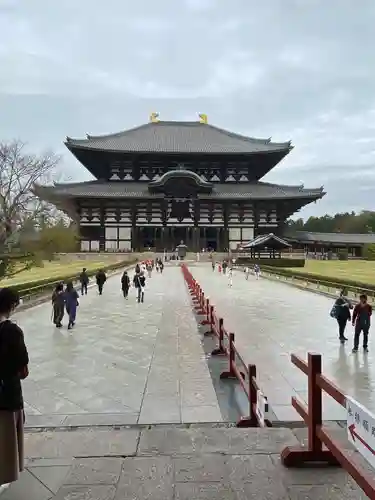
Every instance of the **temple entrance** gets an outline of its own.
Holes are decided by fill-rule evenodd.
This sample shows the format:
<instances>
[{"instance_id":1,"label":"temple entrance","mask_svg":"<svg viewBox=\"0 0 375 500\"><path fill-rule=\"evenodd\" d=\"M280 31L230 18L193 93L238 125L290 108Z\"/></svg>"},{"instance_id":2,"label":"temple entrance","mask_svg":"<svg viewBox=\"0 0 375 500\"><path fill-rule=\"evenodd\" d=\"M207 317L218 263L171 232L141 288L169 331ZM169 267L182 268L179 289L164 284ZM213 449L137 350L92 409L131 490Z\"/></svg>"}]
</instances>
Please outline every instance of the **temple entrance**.
<instances>
[{"instance_id":1,"label":"temple entrance","mask_svg":"<svg viewBox=\"0 0 375 500\"><path fill-rule=\"evenodd\" d=\"M173 230L171 241L172 247L174 250L183 240L184 244L187 244L187 232L188 228L186 227L174 227Z\"/></svg>"},{"instance_id":2,"label":"temple entrance","mask_svg":"<svg viewBox=\"0 0 375 500\"><path fill-rule=\"evenodd\" d=\"M139 235L140 245L141 249L153 249L155 246L155 228L151 227L140 227L139 230Z\"/></svg>"},{"instance_id":3,"label":"temple entrance","mask_svg":"<svg viewBox=\"0 0 375 500\"><path fill-rule=\"evenodd\" d=\"M212 251L217 251L218 249L218 231L216 227L209 227L205 229L206 248L207 250Z\"/></svg>"}]
</instances>

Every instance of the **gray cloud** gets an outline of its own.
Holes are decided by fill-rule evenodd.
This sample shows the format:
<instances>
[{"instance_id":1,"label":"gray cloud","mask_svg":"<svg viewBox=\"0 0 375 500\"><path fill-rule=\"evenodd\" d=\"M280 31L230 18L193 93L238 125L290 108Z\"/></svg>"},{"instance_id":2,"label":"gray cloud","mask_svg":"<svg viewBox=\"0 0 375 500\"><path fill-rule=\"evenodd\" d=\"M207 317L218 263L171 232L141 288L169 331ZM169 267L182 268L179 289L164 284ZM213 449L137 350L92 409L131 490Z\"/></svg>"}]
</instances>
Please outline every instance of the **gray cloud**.
<instances>
[{"instance_id":1,"label":"gray cloud","mask_svg":"<svg viewBox=\"0 0 375 500\"><path fill-rule=\"evenodd\" d=\"M85 171L64 148L62 142L66 135L81 136L122 130L147 121L150 111L159 111L162 119L196 119L198 111L208 113L210 123L244 134L283 140L292 139L295 149L265 180L319 186L324 184L328 193L324 200L305 209L302 215L319 214L329 211L373 208L375 173L375 68L373 50L375 43L375 5L373 0L362 0L360 8L351 0L271 0L264 2L245 0L168 0L132 2L108 0L104 3L87 0L56 2L45 0L0 0L0 107L1 111L0 138L20 137L36 151L51 148L63 153L65 176L79 180L88 178Z\"/></svg>"}]
</instances>

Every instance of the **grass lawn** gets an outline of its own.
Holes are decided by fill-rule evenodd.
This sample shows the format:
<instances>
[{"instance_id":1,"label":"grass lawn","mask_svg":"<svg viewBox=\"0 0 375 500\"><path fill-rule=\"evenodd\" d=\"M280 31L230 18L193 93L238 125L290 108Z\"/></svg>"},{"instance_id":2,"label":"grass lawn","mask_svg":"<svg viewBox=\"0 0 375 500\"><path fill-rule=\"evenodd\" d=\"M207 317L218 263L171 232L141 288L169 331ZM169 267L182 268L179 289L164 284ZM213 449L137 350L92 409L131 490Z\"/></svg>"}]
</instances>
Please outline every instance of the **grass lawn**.
<instances>
[{"instance_id":1,"label":"grass lawn","mask_svg":"<svg viewBox=\"0 0 375 500\"><path fill-rule=\"evenodd\" d=\"M333 282L336 278L343 279L347 278L347 279L369 284L375 285L375 262L369 261L362 261L358 260L352 261L329 261L307 260L304 268L296 268L290 269L295 273L306 273L317 274L331 278Z\"/></svg>"},{"instance_id":2,"label":"grass lawn","mask_svg":"<svg viewBox=\"0 0 375 500\"><path fill-rule=\"evenodd\" d=\"M0 286L10 286L22 283L29 283L46 278L52 278L68 274L74 274L80 272L84 266L89 270L107 266L113 262L107 260L104 262L99 260L97 261L93 261L89 260L85 261L77 259L75 262L62 262L58 261L48 262L48 261L44 263L44 267L34 267L31 269L20 273L11 278L0 280Z\"/></svg>"}]
</instances>

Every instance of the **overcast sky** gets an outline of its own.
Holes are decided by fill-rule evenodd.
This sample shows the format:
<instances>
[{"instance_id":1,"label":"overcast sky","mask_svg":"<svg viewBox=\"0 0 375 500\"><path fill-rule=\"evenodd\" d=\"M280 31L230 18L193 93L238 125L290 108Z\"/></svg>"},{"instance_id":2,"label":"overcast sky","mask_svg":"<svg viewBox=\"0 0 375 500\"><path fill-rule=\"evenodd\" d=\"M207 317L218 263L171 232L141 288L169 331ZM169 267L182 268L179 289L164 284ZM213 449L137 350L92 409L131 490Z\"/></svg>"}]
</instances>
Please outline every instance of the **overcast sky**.
<instances>
[{"instance_id":1,"label":"overcast sky","mask_svg":"<svg viewBox=\"0 0 375 500\"><path fill-rule=\"evenodd\" d=\"M128 0L0 0L0 139L20 138L29 144L29 150L38 152L48 148L63 154L62 168L66 179L78 181L91 178L62 144L66 136L84 137L86 133L97 134L115 132L147 122L150 112L158 111L162 120L195 120L199 112L207 113L210 123L244 134L257 137L271 137L277 141L292 140L296 149L264 180L316 187L324 185L328 193L323 200L304 209L302 216L348 210L375 209L375 0L140 0L136 2Z\"/></svg>"}]
</instances>

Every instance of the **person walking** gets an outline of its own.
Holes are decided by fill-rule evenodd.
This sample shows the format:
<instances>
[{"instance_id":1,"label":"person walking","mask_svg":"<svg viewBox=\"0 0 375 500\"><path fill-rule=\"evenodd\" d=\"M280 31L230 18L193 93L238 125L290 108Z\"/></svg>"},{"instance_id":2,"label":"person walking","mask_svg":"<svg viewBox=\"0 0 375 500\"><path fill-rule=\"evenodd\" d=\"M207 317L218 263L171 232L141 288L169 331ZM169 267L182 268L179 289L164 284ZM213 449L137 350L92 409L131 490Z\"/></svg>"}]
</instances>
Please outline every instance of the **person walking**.
<instances>
[{"instance_id":1,"label":"person walking","mask_svg":"<svg viewBox=\"0 0 375 500\"><path fill-rule=\"evenodd\" d=\"M67 283L65 293L65 300L66 310L69 316L68 330L72 329L75 324L76 318L77 307L79 306L79 296L77 292L74 288L73 284L71 281Z\"/></svg>"},{"instance_id":2,"label":"person walking","mask_svg":"<svg viewBox=\"0 0 375 500\"><path fill-rule=\"evenodd\" d=\"M352 323L355 329L354 338L354 346L352 350L353 354L358 352L360 334L363 333L363 348L364 352L368 352L368 337L370 325L370 321L372 313L372 309L371 305L367 301L367 295L363 293L360 297L360 302L355 306L352 317Z\"/></svg>"},{"instance_id":3,"label":"person walking","mask_svg":"<svg viewBox=\"0 0 375 500\"><path fill-rule=\"evenodd\" d=\"M226 260L224 260L221 267L222 267L223 276L224 274L225 276L228 268L228 264Z\"/></svg>"},{"instance_id":4,"label":"person walking","mask_svg":"<svg viewBox=\"0 0 375 500\"><path fill-rule=\"evenodd\" d=\"M231 287L232 287L233 283L233 269L231 268L229 268L228 275L228 286Z\"/></svg>"},{"instance_id":5,"label":"person walking","mask_svg":"<svg viewBox=\"0 0 375 500\"><path fill-rule=\"evenodd\" d=\"M64 290L63 283L59 283L56 287L52 295L53 317L53 322L57 328L62 328L62 320L64 316L65 302Z\"/></svg>"},{"instance_id":6,"label":"person walking","mask_svg":"<svg viewBox=\"0 0 375 500\"><path fill-rule=\"evenodd\" d=\"M130 286L130 279L126 270L124 272L121 279L121 286L124 298L127 299L128 299L128 295Z\"/></svg>"},{"instance_id":7,"label":"person walking","mask_svg":"<svg viewBox=\"0 0 375 500\"><path fill-rule=\"evenodd\" d=\"M245 279L248 280L250 272L250 269L247 265L245 268Z\"/></svg>"},{"instance_id":8,"label":"person walking","mask_svg":"<svg viewBox=\"0 0 375 500\"><path fill-rule=\"evenodd\" d=\"M162 274L164 269L164 263L161 259L159 262L159 266L160 274Z\"/></svg>"},{"instance_id":9,"label":"person walking","mask_svg":"<svg viewBox=\"0 0 375 500\"><path fill-rule=\"evenodd\" d=\"M144 296L145 282L145 277L143 272L141 272L135 274L133 280L134 287L136 288L137 292L137 299L138 303L142 302L143 304L144 300Z\"/></svg>"},{"instance_id":10,"label":"person walking","mask_svg":"<svg viewBox=\"0 0 375 500\"><path fill-rule=\"evenodd\" d=\"M99 270L96 275L96 281L98 289L99 295L102 295L104 285L107 279L105 272L103 270Z\"/></svg>"},{"instance_id":11,"label":"person walking","mask_svg":"<svg viewBox=\"0 0 375 500\"><path fill-rule=\"evenodd\" d=\"M87 273L87 269L85 268L83 268L79 278L81 286L81 295L87 295L87 289L89 281L89 277Z\"/></svg>"},{"instance_id":12,"label":"person walking","mask_svg":"<svg viewBox=\"0 0 375 500\"><path fill-rule=\"evenodd\" d=\"M340 295L336 300L334 304L334 316L337 321L339 329L339 341L343 344L348 340L345 336L345 331L347 323L351 319L351 315L350 310L352 307L349 300L346 298L347 293L346 289L343 289L340 294Z\"/></svg>"},{"instance_id":13,"label":"person walking","mask_svg":"<svg viewBox=\"0 0 375 500\"><path fill-rule=\"evenodd\" d=\"M147 271L148 275L148 278L151 278L152 275L153 265L151 261L147 261L146 266Z\"/></svg>"},{"instance_id":14,"label":"person walking","mask_svg":"<svg viewBox=\"0 0 375 500\"><path fill-rule=\"evenodd\" d=\"M21 381L27 377L29 360L27 349L25 345L23 330L9 319L11 315L19 303L19 295L10 288L1 288L0 293L0 495L4 488L19 478L19 474L24 468L24 406Z\"/></svg>"},{"instance_id":15,"label":"person walking","mask_svg":"<svg viewBox=\"0 0 375 500\"><path fill-rule=\"evenodd\" d=\"M216 264L214 260L213 259L211 264L212 266L212 270L214 273L216 265Z\"/></svg>"},{"instance_id":16,"label":"person walking","mask_svg":"<svg viewBox=\"0 0 375 500\"><path fill-rule=\"evenodd\" d=\"M259 279L260 273L260 266L257 264L255 264L254 267L254 272L257 280Z\"/></svg>"}]
</instances>

